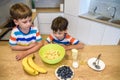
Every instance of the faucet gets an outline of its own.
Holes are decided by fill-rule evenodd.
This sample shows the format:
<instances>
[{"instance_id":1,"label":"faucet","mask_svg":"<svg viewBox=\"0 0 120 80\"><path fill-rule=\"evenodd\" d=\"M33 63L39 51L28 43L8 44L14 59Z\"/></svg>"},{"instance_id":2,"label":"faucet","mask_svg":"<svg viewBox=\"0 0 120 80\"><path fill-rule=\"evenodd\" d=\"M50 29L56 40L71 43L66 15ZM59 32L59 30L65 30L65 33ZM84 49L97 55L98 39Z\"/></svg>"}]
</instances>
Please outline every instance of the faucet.
<instances>
[{"instance_id":1,"label":"faucet","mask_svg":"<svg viewBox=\"0 0 120 80\"><path fill-rule=\"evenodd\" d=\"M108 11L109 10L113 8L114 10L112 16L111 14L112 19L114 19L116 11L116 7L108 7Z\"/></svg>"},{"instance_id":2,"label":"faucet","mask_svg":"<svg viewBox=\"0 0 120 80\"><path fill-rule=\"evenodd\" d=\"M95 14L97 9L97 6L96 6L93 11L93 14Z\"/></svg>"}]
</instances>

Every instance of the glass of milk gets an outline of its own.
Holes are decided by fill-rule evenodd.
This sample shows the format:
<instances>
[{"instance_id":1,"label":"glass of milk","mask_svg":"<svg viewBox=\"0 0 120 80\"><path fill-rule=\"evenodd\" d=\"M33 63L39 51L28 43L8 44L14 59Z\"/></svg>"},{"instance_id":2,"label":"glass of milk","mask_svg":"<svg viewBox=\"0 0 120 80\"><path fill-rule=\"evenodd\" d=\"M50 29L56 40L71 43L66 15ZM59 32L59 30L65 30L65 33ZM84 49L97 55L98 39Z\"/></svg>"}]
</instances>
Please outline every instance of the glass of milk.
<instances>
[{"instance_id":1,"label":"glass of milk","mask_svg":"<svg viewBox=\"0 0 120 80\"><path fill-rule=\"evenodd\" d=\"M73 61L72 65L74 68L78 68L79 67L78 60L78 51L79 50L75 49L70 50L72 51L72 57Z\"/></svg>"}]
</instances>

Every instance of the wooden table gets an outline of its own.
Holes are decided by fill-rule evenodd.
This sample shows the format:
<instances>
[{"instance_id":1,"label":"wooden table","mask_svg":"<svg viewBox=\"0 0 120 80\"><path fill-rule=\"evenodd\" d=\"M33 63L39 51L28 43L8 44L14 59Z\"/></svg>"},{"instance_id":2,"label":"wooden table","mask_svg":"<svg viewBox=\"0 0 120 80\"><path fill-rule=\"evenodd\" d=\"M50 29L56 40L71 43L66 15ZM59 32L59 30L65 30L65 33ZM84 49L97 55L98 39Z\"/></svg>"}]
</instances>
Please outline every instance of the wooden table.
<instances>
[{"instance_id":1,"label":"wooden table","mask_svg":"<svg viewBox=\"0 0 120 80\"><path fill-rule=\"evenodd\" d=\"M85 46L85 48L80 50L79 51L79 64L80 62L79 68L75 69L73 67L74 71L74 75L75 73L73 80L120 80L120 50L120 46ZM39 56L38 57L38 52L35 53L36 59L35 57L35 62L39 65L47 69L48 71L48 73L46 74L40 74L36 76L32 76L25 73L22 67L21 61L16 61L15 59L15 55L19 52L17 51L12 51L6 41L6 45L3 43L2 45L0 41L0 80L57 80L57 79L54 74L55 69L59 66L62 65L68 65L72 67L72 62L71 51L67 51L65 56L63 60L59 63L54 65L50 65L42 62ZM96 57L100 52L102 54L101 58L104 62L106 65L105 69L102 71L98 72L90 68L87 64L87 60L92 57Z\"/></svg>"}]
</instances>

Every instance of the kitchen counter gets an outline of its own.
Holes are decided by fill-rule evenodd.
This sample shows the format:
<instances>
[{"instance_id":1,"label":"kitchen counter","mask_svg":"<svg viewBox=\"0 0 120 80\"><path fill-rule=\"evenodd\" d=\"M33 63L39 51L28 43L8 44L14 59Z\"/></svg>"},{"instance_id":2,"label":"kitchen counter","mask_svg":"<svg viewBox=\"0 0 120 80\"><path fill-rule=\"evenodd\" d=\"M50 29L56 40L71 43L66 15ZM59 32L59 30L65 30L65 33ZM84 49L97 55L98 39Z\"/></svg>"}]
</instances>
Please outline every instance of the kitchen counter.
<instances>
[{"instance_id":1,"label":"kitchen counter","mask_svg":"<svg viewBox=\"0 0 120 80\"><path fill-rule=\"evenodd\" d=\"M85 46L85 48L80 50L79 51L79 57L78 55L80 66L79 64L79 68L75 69L73 67L74 73L74 75L73 80L109 80L120 80L120 75L119 77L120 71L120 62L119 64L120 58L120 46ZM0 45L0 76L0 80L33 80L57 80L54 73L56 68L61 65L68 65L72 67L72 62L71 51L66 51L66 54L63 60L59 63L54 65L50 65L45 63L41 61L40 57L38 55L38 51L34 53L35 55L35 62L42 67L46 68L48 71L48 73L46 74L40 74L36 76L32 76L27 74L24 71L22 67L21 60L20 61L16 61L15 59L15 55L19 53L19 51L12 51L9 46L8 43L9 42L2 42L1 40ZM104 70L99 72L92 69L87 65L87 60L92 57L96 57L100 52L102 54L101 59L102 60L103 60L106 65L105 69Z\"/></svg>"},{"instance_id":2,"label":"kitchen counter","mask_svg":"<svg viewBox=\"0 0 120 80\"><path fill-rule=\"evenodd\" d=\"M82 18L94 21L108 25L115 27L120 28L120 25L118 24L113 23L108 21L105 21L97 19L95 18L99 16L99 14L97 15L90 13L84 13L86 14L82 14L78 17Z\"/></svg>"},{"instance_id":3,"label":"kitchen counter","mask_svg":"<svg viewBox=\"0 0 120 80\"><path fill-rule=\"evenodd\" d=\"M60 12L60 9L58 8L36 8L36 12L39 13L53 13Z\"/></svg>"},{"instance_id":4,"label":"kitchen counter","mask_svg":"<svg viewBox=\"0 0 120 80\"><path fill-rule=\"evenodd\" d=\"M37 12L33 12L32 15L32 23L37 15Z\"/></svg>"}]
</instances>

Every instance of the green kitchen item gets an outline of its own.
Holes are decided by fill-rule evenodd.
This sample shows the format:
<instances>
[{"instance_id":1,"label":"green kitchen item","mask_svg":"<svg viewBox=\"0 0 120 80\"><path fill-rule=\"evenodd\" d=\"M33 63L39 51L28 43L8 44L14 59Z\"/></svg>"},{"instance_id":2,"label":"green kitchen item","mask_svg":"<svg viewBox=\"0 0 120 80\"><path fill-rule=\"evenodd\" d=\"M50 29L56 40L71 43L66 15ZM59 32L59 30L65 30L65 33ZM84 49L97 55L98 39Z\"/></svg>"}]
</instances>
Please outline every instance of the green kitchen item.
<instances>
[{"instance_id":1,"label":"green kitchen item","mask_svg":"<svg viewBox=\"0 0 120 80\"><path fill-rule=\"evenodd\" d=\"M39 50L40 59L41 58L43 62L50 64L54 64L58 63L63 59L65 55L65 51L64 47L61 46L57 44L48 44L44 46ZM57 58L56 56L57 54ZM55 59L55 57L56 57L56 58Z\"/></svg>"}]
</instances>

